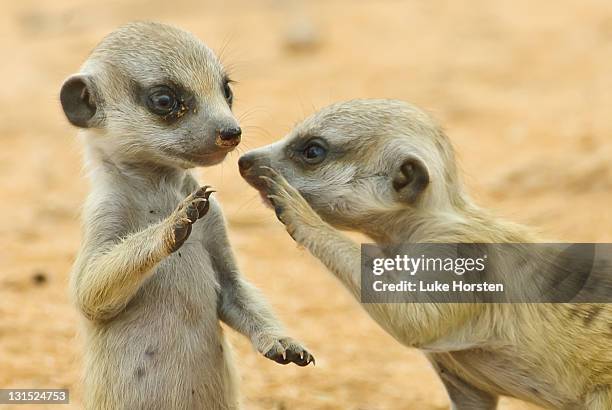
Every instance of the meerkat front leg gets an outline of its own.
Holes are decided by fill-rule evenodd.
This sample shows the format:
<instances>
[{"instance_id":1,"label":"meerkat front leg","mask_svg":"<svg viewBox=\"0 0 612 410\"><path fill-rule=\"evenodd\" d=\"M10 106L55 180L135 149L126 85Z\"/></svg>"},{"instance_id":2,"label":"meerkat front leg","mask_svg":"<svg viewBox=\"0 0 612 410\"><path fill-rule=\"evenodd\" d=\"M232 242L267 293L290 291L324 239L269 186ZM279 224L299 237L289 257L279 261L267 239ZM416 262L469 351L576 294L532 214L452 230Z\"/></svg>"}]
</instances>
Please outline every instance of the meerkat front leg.
<instances>
[{"instance_id":1,"label":"meerkat front leg","mask_svg":"<svg viewBox=\"0 0 612 410\"><path fill-rule=\"evenodd\" d=\"M314 356L297 341L286 335L279 321L257 289L244 279L239 271L225 231L225 223L219 211L212 214L220 216L220 220L214 222L216 239L212 245L214 249L209 253L213 256L213 263L220 280L219 315L221 320L237 331L249 338L257 351L269 359L281 364L294 363L302 367L315 362ZM214 201L212 206L217 206Z\"/></svg>"},{"instance_id":2,"label":"meerkat front leg","mask_svg":"<svg viewBox=\"0 0 612 410\"><path fill-rule=\"evenodd\" d=\"M206 185L184 199L169 217L136 233L129 235L117 243L109 243L105 246L88 250L87 240L75 266L72 285L74 298L85 316L92 320L107 320L115 316L126 306L156 265L164 258L180 248L190 235L193 223L206 214L208 210L208 199L212 191Z\"/></svg>"},{"instance_id":3,"label":"meerkat front leg","mask_svg":"<svg viewBox=\"0 0 612 410\"><path fill-rule=\"evenodd\" d=\"M226 260L225 264L229 269L220 273L222 277L219 312L220 318L232 328L248 337L256 350L267 358L281 364L295 363L299 366L306 366L311 363L315 363L315 358L301 343L286 335L280 324L257 290L249 283L242 279L236 268L229 268L230 262Z\"/></svg>"},{"instance_id":4,"label":"meerkat front leg","mask_svg":"<svg viewBox=\"0 0 612 410\"><path fill-rule=\"evenodd\" d=\"M357 301L361 300L361 247L327 223L316 213L298 191L288 183L282 175L268 167L271 176L261 176L269 185L269 197L274 206L278 218L285 226L288 232L297 243L305 247L331 271L353 295ZM410 346L419 347L436 340L447 333L452 325L460 325L465 319L460 314L455 322L447 320L450 316L457 315L450 304L446 306L436 306L427 303L415 304L387 303L366 303L361 305L379 325L401 342Z\"/></svg>"},{"instance_id":5,"label":"meerkat front leg","mask_svg":"<svg viewBox=\"0 0 612 410\"><path fill-rule=\"evenodd\" d=\"M299 244L305 247L331 270L345 286L358 300L361 296L361 289L360 268L361 254L360 247L355 243L325 222L311 207L298 191L290 185L282 175L270 168L266 167L271 176L261 176L269 185L269 193L268 197L274 206L277 217L285 226L290 236Z\"/></svg>"}]
</instances>

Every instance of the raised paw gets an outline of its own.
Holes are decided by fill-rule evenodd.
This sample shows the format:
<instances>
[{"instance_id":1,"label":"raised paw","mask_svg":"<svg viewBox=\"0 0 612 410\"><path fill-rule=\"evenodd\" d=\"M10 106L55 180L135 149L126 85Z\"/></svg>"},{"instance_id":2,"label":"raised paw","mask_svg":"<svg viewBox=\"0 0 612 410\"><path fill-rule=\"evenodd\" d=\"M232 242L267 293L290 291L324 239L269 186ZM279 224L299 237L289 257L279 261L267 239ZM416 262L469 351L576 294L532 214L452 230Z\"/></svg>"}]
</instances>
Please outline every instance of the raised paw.
<instances>
[{"instance_id":1,"label":"raised paw","mask_svg":"<svg viewBox=\"0 0 612 410\"><path fill-rule=\"evenodd\" d=\"M321 226L322 222L321 218L316 213L297 189L290 185L286 179L274 169L267 167L261 167L266 169L266 175L262 175L261 178L267 185L267 196L274 209L276 215L280 222L284 224L288 233L296 242L301 243L303 238L298 232L301 228Z\"/></svg>"},{"instance_id":2,"label":"raised paw","mask_svg":"<svg viewBox=\"0 0 612 410\"><path fill-rule=\"evenodd\" d=\"M191 194L181 202L171 217L173 225L172 224L173 234L171 252L174 252L182 246L189 236L191 232L193 224L199 219L206 215L210 207L209 198L214 191L210 186L203 186Z\"/></svg>"},{"instance_id":3,"label":"raised paw","mask_svg":"<svg viewBox=\"0 0 612 410\"><path fill-rule=\"evenodd\" d=\"M299 366L306 366L311 363L315 364L315 358L298 342L290 338L279 338L274 342L272 347L264 354L265 357L278 363L285 365L289 363L294 363Z\"/></svg>"}]
</instances>

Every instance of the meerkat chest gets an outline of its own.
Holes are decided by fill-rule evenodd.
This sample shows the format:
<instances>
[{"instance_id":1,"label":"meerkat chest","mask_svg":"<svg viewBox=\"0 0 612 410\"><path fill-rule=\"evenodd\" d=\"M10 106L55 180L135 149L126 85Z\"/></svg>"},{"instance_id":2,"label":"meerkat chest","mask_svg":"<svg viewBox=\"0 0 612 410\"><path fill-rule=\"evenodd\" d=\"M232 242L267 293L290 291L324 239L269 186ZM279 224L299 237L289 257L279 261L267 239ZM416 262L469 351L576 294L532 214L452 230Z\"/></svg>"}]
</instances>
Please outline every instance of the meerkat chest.
<instances>
[{"instance_id":1,"label":"meerkat chest","mask_svg":"<svg viewBox=\"0 0 612 410\"><path fill-rule=\"evenodd\" d=\"M185 195L178 191L173 189L161 189L148 192L139 193L131 207L135 213L134 218L140 225L145 226L161 221L170 216L184 198Z\"/></svg>"},{"instance_id":2,"label":"meerkat chest","mask_svg":"<svg viewBox=\"0 0 612 410\"><path fill-rule=\"evenodd\" d=\"M194 231L195 237L190 237L179 250L173 253L160 262L153 270L149 278L143 285L134 301L133 308L146 312L157 311L151 321L155 321L164 318L166 325L174 328L179 333L184 329L207 329L211 326L216 326L218 319L217 310L220 285L210 255L197 237L198 233Z\"/></svg>"},{"instance_id":3,"label":"meerkat chest","mask_svg":"<svg viewBox=\"0 0 612 410\"><path fill-rule=\"evenodd\" d=\"M176 251L166 257L155 267L150 279L145 285L144 293L154 294L158 297L170 298L170 302L180 305L188 304L192 306L211 304L207 307L216 306L216 296L219 285L207 244L211 240L206 234L209 222L205 219L193 224L191 234L182 246ZM172 214L184 197L184 193L173 191L161 191L147 195L139 201L142 205L135 208L135 219L139 225L136 229L143 229L153 224L162 222Z\"/></svg>"}]
</instances>

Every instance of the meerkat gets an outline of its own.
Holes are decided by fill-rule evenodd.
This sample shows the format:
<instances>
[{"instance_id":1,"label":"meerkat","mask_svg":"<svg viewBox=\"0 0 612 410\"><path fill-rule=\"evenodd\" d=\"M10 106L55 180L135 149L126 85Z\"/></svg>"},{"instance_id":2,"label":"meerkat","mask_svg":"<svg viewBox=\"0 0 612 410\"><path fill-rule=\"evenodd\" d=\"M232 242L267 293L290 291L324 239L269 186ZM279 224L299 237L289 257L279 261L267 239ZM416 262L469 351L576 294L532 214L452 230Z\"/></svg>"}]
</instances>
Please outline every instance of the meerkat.
<instances>
[{"instance_id":1,"label":"meerkat","mask_svg":"<svg viewBox=\"0 0 612 410\"><path fill-rule=\"evenodd\" d=\"M355 230L367 235L382 247L400 243L533 243L539 240L529 229L500 220L474 204L462 186L450 141L437 124L424 112L404 102L393 100L355 100L333 104L299 123L283 140L247 153L238 160L241 174L275 209L279 218L295 241L307 249L327 267L359 301L361 290L361 248L339 230ZM549 408L596 410L612 409L612 306L607 304L467 303L370 303L361 305L381 327L404 345L423 349L443 382L455 410L490 410L496 408L499 396L511 396Z\"/></svg>"},{"instance_id":2,"label":"meerkat","mask_svg":"<svg viewBox=\"0 0 612 410\"><path fill-rule=\"evenodd\" d=\"M85 408L117 410L186 409L224 410L240 408L235 373L220 321L248 337L258 352L279 363L305 366L315 359L302 345L288 336L258 291L240 276L228 239L220 206L210 195L214 190L198 184L188 169L220 163L240 142L241 130L231 110L233 95L229 79L216 55L193 34L159 23L139 22L126 25L106 36L90 55L78 73L69 77L61 87L60 101L68 121L80 129L91 188L83 212L83 241L71 274L70 289L75 303L85 319L85 363L84 392Z\"/></svg>"}]
</instances>

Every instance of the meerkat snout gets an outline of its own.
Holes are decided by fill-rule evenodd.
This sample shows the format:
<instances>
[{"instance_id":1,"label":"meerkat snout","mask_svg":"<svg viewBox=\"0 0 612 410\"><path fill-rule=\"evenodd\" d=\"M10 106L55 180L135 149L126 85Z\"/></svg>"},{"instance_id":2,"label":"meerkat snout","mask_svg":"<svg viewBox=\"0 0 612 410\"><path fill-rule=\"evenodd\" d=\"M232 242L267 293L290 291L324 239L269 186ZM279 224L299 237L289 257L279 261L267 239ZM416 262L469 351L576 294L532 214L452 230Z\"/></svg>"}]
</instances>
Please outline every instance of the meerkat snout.
<instances>
[{"instance_id":1,"label":"meerkat snout","mask_svg":"<svg viewBox=\"0 0 612 410\"><path fill-rule=\"evenodd\" d=\"M251 151L251 152L245 154L240 157L238 161L238 165L241 176L245 177L249 176L253 166L258 160L255 152ZM260 166L263 164L259 164Z\"/></svg>"},{"instance_id":2,"label":"meerkat snout","mask_svg":"<svg viewBox=\"0 0 612 410\"><path fill-rule=\"evenodd\" d=\"M242 131L240 127L236 126L234 127L225 127L220 129L217 134L216 144L223 147L232 147L236 146L240 143Z\"/></svg>"},{"instance_id":3,"label":"meerkat snout","mask_svg":"<svg viewBox=\"0 0 612 410\"><path fill-rule=\"evenodd\" d=\"M60 100L64 113L71 124L81 129L88 146L105 157L122 162L155 162L161 165L187 168L217 164L240 143L241 129L232 112L233 94L229 77L216 55L194 35L174 27L155 23L131 23L110 34L96 47L78 73L69 77L62 86Z\"/></svg>"}]
</instances>

